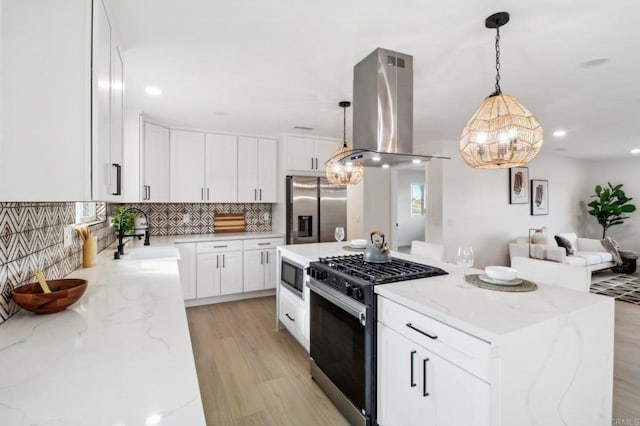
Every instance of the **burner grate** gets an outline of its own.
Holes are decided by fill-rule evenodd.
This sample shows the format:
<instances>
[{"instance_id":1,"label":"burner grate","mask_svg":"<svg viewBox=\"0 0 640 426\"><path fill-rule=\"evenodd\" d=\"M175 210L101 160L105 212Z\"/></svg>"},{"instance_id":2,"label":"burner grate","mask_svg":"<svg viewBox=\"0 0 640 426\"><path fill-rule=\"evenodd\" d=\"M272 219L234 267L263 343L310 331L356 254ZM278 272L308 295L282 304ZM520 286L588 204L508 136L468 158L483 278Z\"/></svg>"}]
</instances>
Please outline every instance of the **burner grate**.
<instances>
[{"instance_id":1,"label":"burner grate","mask_svg":"<svg viewBox=\"0 0 640 426\"><path fill-rule=\"evenodd\" d=\"M414 279L444 275L448 273L443 270L435 267L397 258L392 258L391 262L383 263L369 263L364 261L362 255L351 255L349 256L340 256L321 258L320 262L331 268L356 277L361 278L373 284L380 284Z\"/></svg>"}]
</instances>

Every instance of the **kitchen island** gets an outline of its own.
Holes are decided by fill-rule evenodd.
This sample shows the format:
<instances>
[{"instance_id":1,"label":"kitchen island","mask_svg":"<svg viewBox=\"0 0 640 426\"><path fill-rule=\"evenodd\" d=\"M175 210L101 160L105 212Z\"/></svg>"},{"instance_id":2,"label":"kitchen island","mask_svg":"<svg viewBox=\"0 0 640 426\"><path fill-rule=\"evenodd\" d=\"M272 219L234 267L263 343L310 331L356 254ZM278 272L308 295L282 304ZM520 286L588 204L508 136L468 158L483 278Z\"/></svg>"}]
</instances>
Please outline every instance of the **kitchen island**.
<instances>
[{"instance_id":1,"label":"kitchen island","mask_svg":"<svg viewBox=\"0 0 640 426\"><path fill-rule=\"evenodd\" d=\"M151 238L152 247L144 247L137 241L126 246L122 260L113 260L113 249L109 248L99 254L96 267L76 270L69 277L87 279L87 291L80 300L62 313L38 316L22 310L0 327L0 355L4 367L0 373L0 425L28 425L39 424L72 426L97 425L206 425L203 412L178 272L177 253L170 238Z\"/></svg>"},{"instance_id":2,"label":"kitchen island","mask_svg":"<svg viewBox=\"0 0 640 426\"><path fill-rule=\"evenodd\" d=\"M375 286L377 297L377 333L378 421L381 426L397 424L432 424L503 425L523 424L528 425L609 425L612 405L614 299L540 284L536 291L523 293L500 292L458 286L462 280L462 269L456 265L439 262L425 262L408 255L393 253L394 257L430 264L448 271L447 275ZM280 256L301 262L316 260L320 257L350 254L334 243L280 247Z\"/></svg>"}]
</instances>

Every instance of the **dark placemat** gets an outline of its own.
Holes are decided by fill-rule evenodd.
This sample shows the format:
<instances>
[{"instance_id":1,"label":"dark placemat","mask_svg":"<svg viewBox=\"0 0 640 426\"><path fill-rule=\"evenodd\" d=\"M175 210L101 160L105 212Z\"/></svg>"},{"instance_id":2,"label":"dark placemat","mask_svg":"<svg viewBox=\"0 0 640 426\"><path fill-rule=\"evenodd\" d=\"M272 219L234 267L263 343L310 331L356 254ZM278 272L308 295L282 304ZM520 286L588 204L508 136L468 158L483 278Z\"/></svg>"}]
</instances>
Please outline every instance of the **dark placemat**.
<instances>
[{"instance_id":1,"label":"dark placemat","mask_svg":"<svg viewBox=\"0 0 640 426\"><path fill-rule=\"evenodd\" d=\"M366 249L366 247L359 248L357 247L353 247L349 245L346 245L342 247L342 249L348 251L359 252L361 253L365 251Z\"/></svg>"},{"instance_id":2,"label":"dark placemat","mask_svg":"<svg viewBox=\"0 0 640 426\"><path fill-rule=\"evenodd\" d=\"M534 283L530 281L523 279L521 284L511 286L503 285L498 285L487 283L479 279L479 274L470 274L465 277L466 282L477 287L489 290L508 292L527 292L536 290L538 286Z\"/></svg>"}]
</instances>

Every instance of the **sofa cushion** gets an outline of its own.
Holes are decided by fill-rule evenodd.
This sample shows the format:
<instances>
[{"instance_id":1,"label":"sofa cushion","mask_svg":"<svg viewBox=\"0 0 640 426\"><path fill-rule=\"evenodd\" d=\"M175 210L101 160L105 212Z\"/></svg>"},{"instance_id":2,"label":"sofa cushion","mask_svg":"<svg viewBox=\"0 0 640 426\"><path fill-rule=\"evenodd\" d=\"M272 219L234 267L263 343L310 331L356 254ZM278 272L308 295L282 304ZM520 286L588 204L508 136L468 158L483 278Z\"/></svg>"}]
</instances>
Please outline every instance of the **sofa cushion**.
<instances>
[{"instance_id":1,"label":"sofa cushion","mask_svg":"<svg viewBox=\"0 0 640 426\"><path fill-rule=\"evenodd\" d=\"M584 259L586 266L597 265L595 264L610 262L614 259L611 254L607 252L586 252L578 251L571 257L573 258L578 257Z\"/></svg>"},{"instance_id":2,"label":"sofa cushion","mask_svg":"<svg viewBox=\"0 0 640 426\"><path fill-rule=\"evenodd\" d=\"M566 257L566 259L565 263L570 264L576 266L583 266L581 267L587 266L585 258L577 256L573 255L575 256L570 256Z\"/></svg>"},{"instance_id":3,"label":"sofa cushion","mask_svg":"<svg viewBox=\"0 0 640 426\"><path fill-rule=\"evenodd\" d=\"M569 242L574 249L574 250L578 250L578 246L577 242L578 238L576 233L574 232L567 232L569 233L564 233L556 234L564 238L569 241Z\"/></svg>"},{"instance_id":4,"label":"sofa cushion","mask_svg":"<svg viewBox=\"0 0 640 426\"><path fill-rule=\"evenodd\" d=\"M576 250L574 245L568 239L564 237L559 235L555 235L554 238L558 246L561 247L565 248L566 252L567 255L571 255L575 254Z\"/></svg>"}]
</instances>

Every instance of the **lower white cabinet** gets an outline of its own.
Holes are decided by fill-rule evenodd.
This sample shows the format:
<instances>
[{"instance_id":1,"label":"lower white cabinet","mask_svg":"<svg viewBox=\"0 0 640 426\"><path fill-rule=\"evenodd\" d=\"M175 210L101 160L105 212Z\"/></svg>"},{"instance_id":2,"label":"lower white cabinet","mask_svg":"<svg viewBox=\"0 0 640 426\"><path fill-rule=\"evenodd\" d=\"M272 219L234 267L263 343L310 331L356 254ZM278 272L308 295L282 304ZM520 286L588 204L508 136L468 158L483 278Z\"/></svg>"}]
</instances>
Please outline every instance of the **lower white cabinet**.
<instances>
[{"instance_id":1,"label":"lower white cabinet","mask_svg":"<svg viewBox=\"0 0 640 426\"><path fill-rule=\"evenodd\" d=\"M468 341L460 343L456 338L477 340L470 336L459 337L460 332L440 323L436 329L431 322L421 323L415 321L414 312L386 300L382 299L378 326L378 422L379 426L410 425L459 425L486 426L490 425L490 387L488 383L469 372L467 367L474 367L474 363L458 365L439 355L444 353L443 348L469 351ZM476 342L471 341L469 345L473 346ZM408 314L403 316L403 310Z\"/></svg>"},{"instance_id":2,"label":"lower white cabinet","mask_svg":"<svg viewBox=\"0 0 640 426\"><path fill-rule=\"evenodd\" d=\"M244 268L245 284L244 291L254 291L275 288L276 280L276 249L264 249L262 250L249 250L244 252Z\"/></svg>"},{"instance_id":3,"label":"lower white cabinet","mask_svg":"<svg viewBox=\"0 0 640 426\"><path fill-rule=\"evenodd\" d=\"M278 304L279 320L296 339L300 342L308 341L308 333L305 332L305 325L307 322L305 305L303 300L299 297L282 286L279 291Z\"/></svg>"},{"instance_id":4,"label":"lower white cabinet","mask_svg":"<svg viewBox=\"0 0 640 426\"><path fill-rule=\"evenodd\" d=\"M211 297L239 293L243 292L243 283L242 252L238 251L230 251L232 252L208 253L197 254L197 291L196 293L198 298Z\"/></svg>"}]
</instances>

